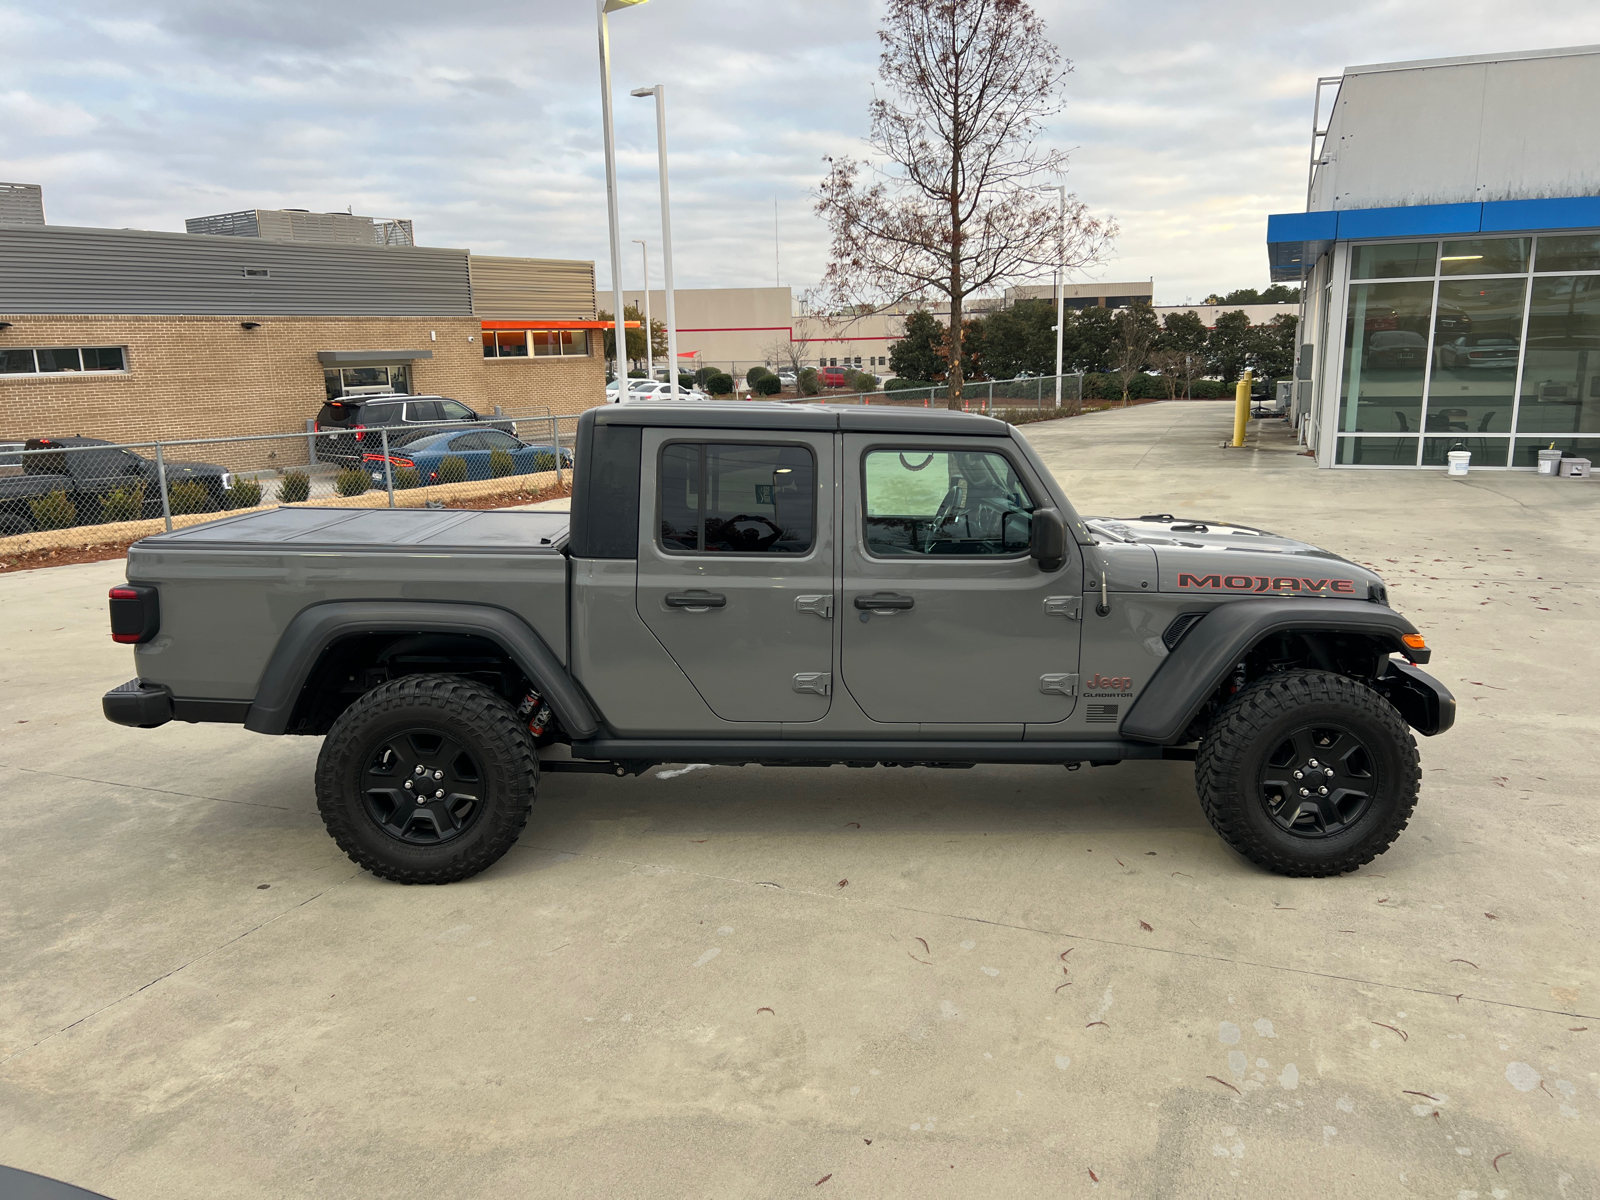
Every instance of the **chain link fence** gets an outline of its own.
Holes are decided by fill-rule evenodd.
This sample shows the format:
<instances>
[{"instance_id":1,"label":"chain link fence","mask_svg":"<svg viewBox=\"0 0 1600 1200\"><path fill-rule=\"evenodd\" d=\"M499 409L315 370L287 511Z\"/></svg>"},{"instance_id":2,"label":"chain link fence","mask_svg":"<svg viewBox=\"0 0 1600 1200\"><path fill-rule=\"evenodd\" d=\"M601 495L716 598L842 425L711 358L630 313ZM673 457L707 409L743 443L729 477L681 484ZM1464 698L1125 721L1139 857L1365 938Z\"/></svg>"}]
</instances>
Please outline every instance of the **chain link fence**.
<instances>
[{"instance_id":1,"label":"chain link fence","mask_svg":"<svg viewBox=\"0 0 1600 1200\"><path fill-rule=\"evenodd\" d=\"M570 487L577 416L540 413L503 413L468 426L459 421L245 436L118 443L84 437L40 438L0 443L0 566L41 551L70 551L121 544L160 532L284 504L335 507L505 507Z\"/></svg>"}]
</instances>

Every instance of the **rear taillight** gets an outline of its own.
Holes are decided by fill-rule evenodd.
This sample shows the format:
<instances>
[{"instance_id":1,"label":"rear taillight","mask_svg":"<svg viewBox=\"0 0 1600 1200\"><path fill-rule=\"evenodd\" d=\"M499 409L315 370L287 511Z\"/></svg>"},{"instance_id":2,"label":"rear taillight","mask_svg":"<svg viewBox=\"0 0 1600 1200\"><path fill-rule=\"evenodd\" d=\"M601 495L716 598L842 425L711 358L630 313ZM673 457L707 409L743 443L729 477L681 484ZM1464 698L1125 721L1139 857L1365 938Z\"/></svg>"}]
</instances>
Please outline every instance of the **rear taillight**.
<instances>
[{"instance_id":1,"label":"rear taillight","mask_svg":"<svg viewBox=\"0 0 1600 1200\"><path fill-rule=\"evenodd\" d=\"M135 644L147 642L157 635L160 625L158 594L154 587L135 585L120 585L111 589L109 595L110 620L113 640L118 643Z\"/></svg>"}]
</instances>

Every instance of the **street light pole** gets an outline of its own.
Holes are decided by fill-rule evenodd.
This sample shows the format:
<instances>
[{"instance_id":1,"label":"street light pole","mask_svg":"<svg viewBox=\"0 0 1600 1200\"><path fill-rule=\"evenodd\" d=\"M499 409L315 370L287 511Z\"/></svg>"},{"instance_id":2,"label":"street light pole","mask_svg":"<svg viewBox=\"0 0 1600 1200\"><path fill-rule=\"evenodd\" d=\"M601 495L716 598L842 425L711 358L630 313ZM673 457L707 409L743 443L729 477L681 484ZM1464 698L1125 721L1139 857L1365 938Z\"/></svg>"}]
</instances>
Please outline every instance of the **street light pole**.
<instances>
[{"instance_id":1,"label":"street light pole","mask_svg":"<svg viewBox=\"0 0 1600 1200\"><path fill-rule=\"evenodd\" d=\"M642 313L645 336L646 362L646 378L653 381L653 348L651 342L651 327L647 247L644 239L630 239L641 246L641 256L643 272L643 288Z\"/></svg>"},{"instance_id":2,"label":"street light pole","mask_svg":"<svg viewBox=\"0 0 1600 1200\"><path fill-rule=\"evenodd\" d=\"M1066 190L1065 185L1046 185L1037 188L1038 191L1056 191L1059 196L1060 212L1058 230L1058 266L1055 273L1056 295L1056 321L1055 408L1061 408L1062 392L1064 318Z\"/></svg>"},{"instance_id":3,"label":"street light pole","mask_svg":"<svg viewBox=\"0 0 1600 1200\"><path fill-rule=\"evenodd\" d=\"M654 98L657 124L660 201L663 243L663 266L665 317L668 345L668 370L673 396L678 394L679 359L675 310L667 152L664 84L634 89L630 94L636 98Z\"/></svg>"},{"instance_id":4,"label":"street light pole","mask_svg":"<svg viewBox=\"0 0 1600 1200\"><path fill-rule=\"evenodd\" d=\"M619 381L626 375L623 365L626 355L625 326L621 269L621 237L610 72L608 13L639 4L646 0L596 0L602 99L602 117L609 231L609 245L615 320L616 372ZM619 396L624 394L619 383Z\"/></svg>"}]
</instances>

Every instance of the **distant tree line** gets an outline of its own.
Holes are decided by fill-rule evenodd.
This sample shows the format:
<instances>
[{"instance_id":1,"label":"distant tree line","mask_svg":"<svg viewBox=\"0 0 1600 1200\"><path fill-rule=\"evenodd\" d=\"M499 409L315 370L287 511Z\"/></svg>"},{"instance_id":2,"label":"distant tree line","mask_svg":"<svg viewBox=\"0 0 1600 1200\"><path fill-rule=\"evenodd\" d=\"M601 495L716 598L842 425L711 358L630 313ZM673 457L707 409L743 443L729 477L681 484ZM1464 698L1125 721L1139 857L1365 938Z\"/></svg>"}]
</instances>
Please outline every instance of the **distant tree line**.
<instances>
[{"instance_id":1,"label":"distant tree line","mask_svg":"<svg viewBox=\"0 0 1600 1200\"><path fill-rule=\"evenodd\" d=\"M1166 395L1188 395L1194 380L1211 376L1232 384L1249 367L1262 378L1281 379L1292 373L1298 317L1281 313L1265 325L1253 326L1243 311L1222 312L1211 329L1193 312L1173 313L1160 320L1147 303L1117 309L1094 307L1066 310L1063 338L1063 370L1115 378L1122 398L1152 394L1145 376L1157 374ZM1029 300L964 322L961 355L962 377L970 380L1014 378L1025 375L1055 374L1055 305L1049 300ZM943 382L949 374L949 337L947 328L926 310L908 315L904 335L889 351L890 370L902 380Z\"/></svg>"}]
</instances>

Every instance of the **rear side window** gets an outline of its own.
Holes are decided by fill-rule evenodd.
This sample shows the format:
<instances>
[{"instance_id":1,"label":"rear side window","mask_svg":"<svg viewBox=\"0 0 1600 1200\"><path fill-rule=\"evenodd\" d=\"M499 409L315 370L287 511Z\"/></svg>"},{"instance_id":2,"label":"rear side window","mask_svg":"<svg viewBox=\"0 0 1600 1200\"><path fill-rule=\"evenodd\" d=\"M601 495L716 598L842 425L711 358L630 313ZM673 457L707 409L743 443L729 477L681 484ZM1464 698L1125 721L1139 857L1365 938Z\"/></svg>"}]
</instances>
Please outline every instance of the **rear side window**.
<instances>
[{"instance_id":1,"label":"rear side window","mask_svg":"<svg viewBox=\"0 0 1600 1200\"><path fill-rule=\"evenodd\" d=\"M406 404L406 419L413 422L431 422L441 420L438 401L413 401Z\"/></svg>"},{"instance_id":2,"label":"rear side window","mask_svg":"<svg viewBox=\"0 0 1600 1200\"><path fill-rule=\"evenodd\" d=\"M809 448L803 446L700 443L672 443L663 448L660 464L660 540L663 548L674 553L736 554L802 554L810 551L814 542L816 495L815 461Z\"/></svg>"},{"instance_id":3,"label":"rear side window","mask_svg":"<svg viewBox=\"0 0 1600 1200\"><path fill-rule=\"evenodd\" d=\"M999 453L980 451L939 451L909 448L870 451L864 456L865 532L868 552L881 557L924 555L991 556L1027 553L1034 504L1007 458Z\"/></svg>"},{"instance_id":4,"label":"rear side window","mask_svg":"<svg viewBox=\"0 0 1600 1200\"><path fill-rule=\"evenodd\" d=\"M441 414L439 419L448 420L477 420L477 414L465 405L452 400L442 400L437 403Z\"/></svg>"}]
</instances>

